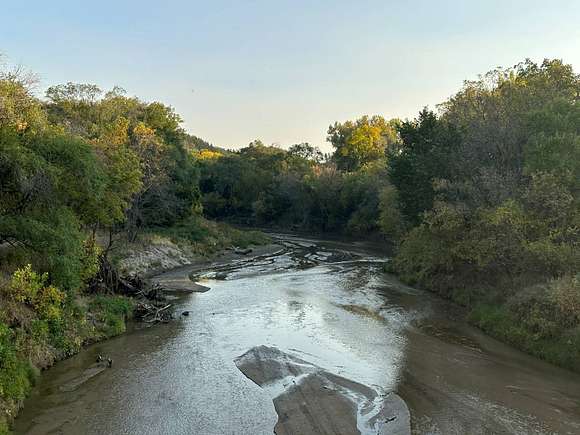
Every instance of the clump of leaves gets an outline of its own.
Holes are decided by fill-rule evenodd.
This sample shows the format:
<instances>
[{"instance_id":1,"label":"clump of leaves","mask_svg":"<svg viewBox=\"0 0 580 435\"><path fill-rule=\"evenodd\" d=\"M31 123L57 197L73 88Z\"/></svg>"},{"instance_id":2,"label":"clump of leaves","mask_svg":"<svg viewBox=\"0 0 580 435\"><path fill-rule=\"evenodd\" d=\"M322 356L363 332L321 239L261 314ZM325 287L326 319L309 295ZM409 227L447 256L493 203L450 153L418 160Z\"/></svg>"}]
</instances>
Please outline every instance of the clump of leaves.
<instances>
[{"instance_id":1,"label":"clump of leaves","mask_svg":"<svg viewBox=\"0 0 580 435\"><path fill-rule=\"evenodd\" d=\"M48 284L48 273L40 274L32 270L30 263L22 268L18 269L13 275L9 284L5 290L12 299L16 301L27 305L38 313L40 318L48 320L59 320L62 316L62 305L66 295L53 285Z\"/></svg>"}]
</instances>

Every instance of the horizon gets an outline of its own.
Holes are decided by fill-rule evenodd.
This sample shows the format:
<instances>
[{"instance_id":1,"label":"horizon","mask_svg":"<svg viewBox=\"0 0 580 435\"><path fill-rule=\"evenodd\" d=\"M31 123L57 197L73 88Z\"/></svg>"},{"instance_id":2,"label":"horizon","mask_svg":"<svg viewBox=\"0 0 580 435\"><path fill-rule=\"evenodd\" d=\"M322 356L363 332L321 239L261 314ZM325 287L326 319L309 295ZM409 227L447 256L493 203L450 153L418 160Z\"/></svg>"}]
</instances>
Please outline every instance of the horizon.
<instances>
[{"instance_id":1,"label":"horizon","mask_svg":"<svg viewBox=\"0 0 580 435\"><path fill-rule=\"evenodd\" d=\"M326 152L332 149L325 139L328 126L335 122L376 114L389 118L413 119L425 105L433 109L460 89L463 83L498 67L510 67L528 58L539 63L545 58L559 58L579 71L580 3L560 0L557 6L519 0L503 6L499 1L465 5L453 0L412 9L393 2L372 1L355 5L340 1L332 9L321 4L305 6L305 2L277 2L276 6L260 0L242 5L227 0L211 4L172 2L173 7L129 2L120 5L107 0L97 10L85 11L82 6L68 1L59 2L63 9L41 4L34 8L13 4L6 6L7 15L13 18L0 31L3 42L0 49L10 64L22 65L40 76L39 95L49 86L69 82L96 84L105 91L116 85L146 101L159 101L173 107L182 118L184 130L216 146L237 150L255 139L286 148L295 143L308 142ZM18 32L22 38L9 38ZM38 38L46 32L51 38Z\"/></svg>"}]
</instances>

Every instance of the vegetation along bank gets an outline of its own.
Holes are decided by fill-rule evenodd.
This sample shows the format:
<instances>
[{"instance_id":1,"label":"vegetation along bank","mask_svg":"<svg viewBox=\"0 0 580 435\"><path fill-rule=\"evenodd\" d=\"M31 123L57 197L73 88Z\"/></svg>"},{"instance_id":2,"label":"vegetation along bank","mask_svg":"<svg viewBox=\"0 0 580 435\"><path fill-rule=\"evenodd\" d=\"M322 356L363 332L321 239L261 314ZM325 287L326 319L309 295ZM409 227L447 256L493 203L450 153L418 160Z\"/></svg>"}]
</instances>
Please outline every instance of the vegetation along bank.
<instances>
[{"instance_id":1,"label":"vegetation along bank","mask_svg":"<svg viewBox=\"0 0 580 435\"><path fill-rule=\"evenodd\" d=\"M170 252L209 255L226 247L263 243L263 235L240 231L215 220L239 224L342 234L362 238L379 236L397 248L389 268L407 282L456 301L469 309L471 322L492 335L541 358L575 371L580 369L580 77L569 66L556 59L537 64L526 61L511 68L494 70L465 85L435 110L423 109L415 119L403 120L369 116L330 125L327 138L334 151L326 155L308 143L295 144L285 149L255 141L236 151L219 148L185 132L175 111L166 105L127 96L119 87L104 93L97 86L70 83L49 88L43 99L32 93L34 79L18 70L2 70L0 79L0 433L8 431L8 425L30 388L38 371L79 350L80 345L121 333L135 301L95 282L105 267L121 268L129 252L154 247ZM165 266L153 255L142 260L140 272Z\"/></svg>"}]
</instances>

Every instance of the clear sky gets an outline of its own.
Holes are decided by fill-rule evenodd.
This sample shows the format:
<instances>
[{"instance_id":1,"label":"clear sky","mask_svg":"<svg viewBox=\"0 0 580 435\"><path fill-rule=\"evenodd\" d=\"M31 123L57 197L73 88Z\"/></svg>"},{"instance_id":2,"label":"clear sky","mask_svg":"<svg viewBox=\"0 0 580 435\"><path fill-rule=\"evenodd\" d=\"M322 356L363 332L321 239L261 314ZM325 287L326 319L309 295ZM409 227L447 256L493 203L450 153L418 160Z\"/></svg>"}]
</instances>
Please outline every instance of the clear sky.
<instances>
[{"instance_id":1,"label":"clear sky","mask_svg":"<svg viewBox=\"0 0 580 435\"><path fill-rule=\"evenodd\" d=\"M540 62L544 57L561 58L580 72L580 0L480 0L426 0L330 1L280 0L130 1L118 0L80 1L3 1L0 31L0 49L12 64L21 64L39 74L43 87L69 81L99 84L104 90L116 85L148 101L157 100L175 107L188 131L219 146L240 147L257 138L284 146L305 141L329 150L325 140L327 125L368 114L380 114L386 117L413 117L424 105L434 106L459 89L464 79L471 79L497 66L511 66L527 57Z\"/></svg>"}]
</instances>

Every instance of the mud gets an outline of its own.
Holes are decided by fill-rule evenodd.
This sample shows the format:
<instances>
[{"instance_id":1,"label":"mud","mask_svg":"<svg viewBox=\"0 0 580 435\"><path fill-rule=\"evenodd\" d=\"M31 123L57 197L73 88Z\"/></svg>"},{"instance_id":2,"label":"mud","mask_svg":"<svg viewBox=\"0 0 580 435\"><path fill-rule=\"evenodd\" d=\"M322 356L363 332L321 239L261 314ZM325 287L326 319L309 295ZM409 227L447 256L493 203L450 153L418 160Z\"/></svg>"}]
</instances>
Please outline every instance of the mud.
<instances>
[{"instance_id":1,"label":"mud","mask_svg":"<svg viewBox=\"0 0 580 435\"><path fill-rule=\"evenodd\" d=\"M267 391L272 397L278 418L274 431L277 435L310 434L348 435L358 433L371 435L380 434L405 435L410 434L410 418L409 411L404 401L395 393L383 395L369 387L333 374L303 360L272 347L257 346L235 360L237 366L247 377Z\"/></svg>"}]
</instances>

